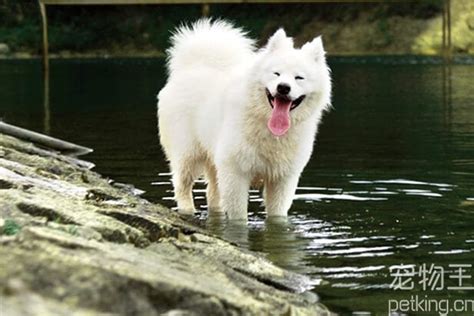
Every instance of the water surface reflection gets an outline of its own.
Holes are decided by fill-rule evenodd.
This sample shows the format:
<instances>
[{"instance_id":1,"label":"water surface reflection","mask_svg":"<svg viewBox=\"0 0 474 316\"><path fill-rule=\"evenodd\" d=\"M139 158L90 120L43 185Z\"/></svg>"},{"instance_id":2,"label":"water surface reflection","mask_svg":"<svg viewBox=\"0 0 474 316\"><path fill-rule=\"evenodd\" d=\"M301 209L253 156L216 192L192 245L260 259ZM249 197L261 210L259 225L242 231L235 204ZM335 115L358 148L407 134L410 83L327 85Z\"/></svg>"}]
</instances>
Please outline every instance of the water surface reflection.
<instances>
[{"instance_id":1,"label":"water surface reflection","mask_svg":"<svg viewBox=\"0 0 474 316\"><path fill-rule=\"evenodd\" d=\"M201 212L196 220L216 234L260 253L281 266L310 275L316 280L315 289L323 302L333 310L346 314L356 311L369 311L374 314L386 314L388 300L418 294L438 298L472 298L472 292L442 290L434 292L423 292L418 286L411 292L396 292L391 289L390 267L402 264L434 264L446 267L450 264L472 264L474 259L474 128L473 59L465 58L447 70L436 59L404 57L330 58L334 81L334 109L323 120L313 156L301 179L294 204L287 221L266 221L259 191L250 191L250 224L246 226L207 217L202 183L196 184L195 197ZM8 122L38 131L48 127L51 135L96 149L88 158L97 165L97 171L121 182L132 183L145 190L147 199L173 206L172 190L166 163L158 144L155 113L156 93L164 85L164 60L52 60L48 94L44 94L40 61L0 61L0 116ZM49 96L47 113L43 96Z\"/></svg>"}]
</instances>

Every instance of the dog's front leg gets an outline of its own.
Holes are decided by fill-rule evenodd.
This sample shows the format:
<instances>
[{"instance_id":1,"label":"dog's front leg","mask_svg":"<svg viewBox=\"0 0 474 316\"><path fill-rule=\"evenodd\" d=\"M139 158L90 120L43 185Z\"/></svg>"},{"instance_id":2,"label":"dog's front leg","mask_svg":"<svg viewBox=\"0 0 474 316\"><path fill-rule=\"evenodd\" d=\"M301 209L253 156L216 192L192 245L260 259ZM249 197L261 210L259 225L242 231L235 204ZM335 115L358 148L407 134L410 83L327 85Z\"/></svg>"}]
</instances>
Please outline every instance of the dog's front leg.
<instances>
[{"instance_id":1,"label":"dog's front leg","mask_svg":"<svg viewBox=\"0 0 474 316\"><path fill-rule=\"evenodd\" d=\"M221 211L226 213L230 220L247 220L248 214L247 210L248 204L248 191L250 184L249 176L230 167L223 167L218 169L218 185L220 196L220 203Z\"/></svg>"},{"instance_id":2,"label":"dog's front leg","mask_svg":"<svg viewBox=\"0 0 474 316\"><path fill-rule=\"evenodd\" d=\"M268 180L265 182L264 193L265 208L267 213L267 216L271 217L280 216L287 216L288 211L291 206L298 183L299 175L297 176L291 176L287 178L281 178L277 180Z\"/></svg>"}]
</instances>

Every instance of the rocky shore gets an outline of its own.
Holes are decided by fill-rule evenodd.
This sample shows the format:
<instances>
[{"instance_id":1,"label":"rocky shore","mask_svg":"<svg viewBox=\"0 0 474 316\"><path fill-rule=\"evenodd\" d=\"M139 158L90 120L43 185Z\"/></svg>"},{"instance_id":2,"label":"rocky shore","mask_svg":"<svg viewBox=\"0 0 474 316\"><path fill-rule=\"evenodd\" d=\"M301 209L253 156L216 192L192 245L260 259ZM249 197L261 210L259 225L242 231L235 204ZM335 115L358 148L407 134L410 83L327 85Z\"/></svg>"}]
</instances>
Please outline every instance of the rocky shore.
<instances>
[{"instance_id":1,"label":"rocky shore","mask_svg":"<svg viewBox=\"0 0 474 316\"><path fill-rule=\"evenodd\" d=\"M317 295L307 291L311 286L311 279L279 268L265 259L209 234L160 205L153 204L139 197L140 191L129 185L115 183L92 171L93 164L52 151L0 133L0 314L5 315L290 315L330 315L329 311L317 301Z\"/></svg>"}]
</instances>

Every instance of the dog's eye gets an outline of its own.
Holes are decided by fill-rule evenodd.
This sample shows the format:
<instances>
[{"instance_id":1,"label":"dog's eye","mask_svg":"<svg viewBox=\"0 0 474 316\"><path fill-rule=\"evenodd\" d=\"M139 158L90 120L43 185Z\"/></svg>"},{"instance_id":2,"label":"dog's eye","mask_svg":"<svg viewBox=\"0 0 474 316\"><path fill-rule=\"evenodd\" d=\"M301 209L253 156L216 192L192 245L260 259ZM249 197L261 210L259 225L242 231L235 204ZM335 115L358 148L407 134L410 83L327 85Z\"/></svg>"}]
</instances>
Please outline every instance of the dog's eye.
<instances>
[{"instance_id":1,"label":"dog's eye","mask_svg":"<svg viewBox=\"0 0 474 316\"><path fill-rule=\"evenodd\" d=\"M280 74L281 73L277 72L272 73L277 76L280 76Z\"/></svg>"},{"instance_id":2,"label":"dog's eye","mask_svg":"<svg viewBox=\"0 0 474 316\"><path fill-rule=\"evenodd\" d=\"M304 78L300 76L296 76L295 79L296 80L303 80Z\"/></svg>"}]
</instances>

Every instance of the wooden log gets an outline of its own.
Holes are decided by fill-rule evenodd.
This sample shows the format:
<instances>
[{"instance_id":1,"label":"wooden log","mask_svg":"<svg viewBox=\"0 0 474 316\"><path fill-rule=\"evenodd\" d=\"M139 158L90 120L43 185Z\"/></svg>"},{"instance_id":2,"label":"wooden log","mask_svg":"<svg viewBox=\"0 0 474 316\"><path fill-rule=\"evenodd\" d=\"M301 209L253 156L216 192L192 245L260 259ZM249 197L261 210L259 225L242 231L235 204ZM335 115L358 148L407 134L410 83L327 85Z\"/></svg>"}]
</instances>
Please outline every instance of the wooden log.
<instances>
[{"instance_id":1,"label":"wooden log","mask_svg":"<svg viewBox=\"0 0 474 316\"><path fill-rule=\"evenodd\" d=\"M38 0L42 3L48 5L130 5L153 4L201 4L205 3L214 4L239 3L250 3L273 4L279 3L283 4L300 3L363 3L400 2L400 0ZM418 0L404 0L407 2L414 2Z\"/></svg>"},{"instance_id":2,"label":"wooden log","mask_svg":"<svg viewBox=\"0 0 474 316\"><path fill-rule=\"evenodd\" d=\"M210 15L210 7L209 3L203 3L202 6L202 16L205 17L209 17Z\"/></svg>"},{"instance_id":3,"label":"wooden log","mask_svg":"<svg viewBox=\"0 0 474 316\"><path fill-rule=\"evenodd\" d=\"M39 4L42 21L43 37L43 69L45 74L49 74L49 57L48 36L48 25L47 20L46 5L40 0L39 0Z\"/></svg>"},{"instance_id":4,"label":"wooden log","mask_svg":"<svg viewBox=\"0 0 474 316\"><path fill-rule=\"evenodd\" d=\"M92 152L93 149L85 147L55 138L28 130L5 123L0 121L0 133L1 133L19 138L48 148L59 151L65 154L73 156L78 156L87 154Z\"/></svg>"}]
</instances>

